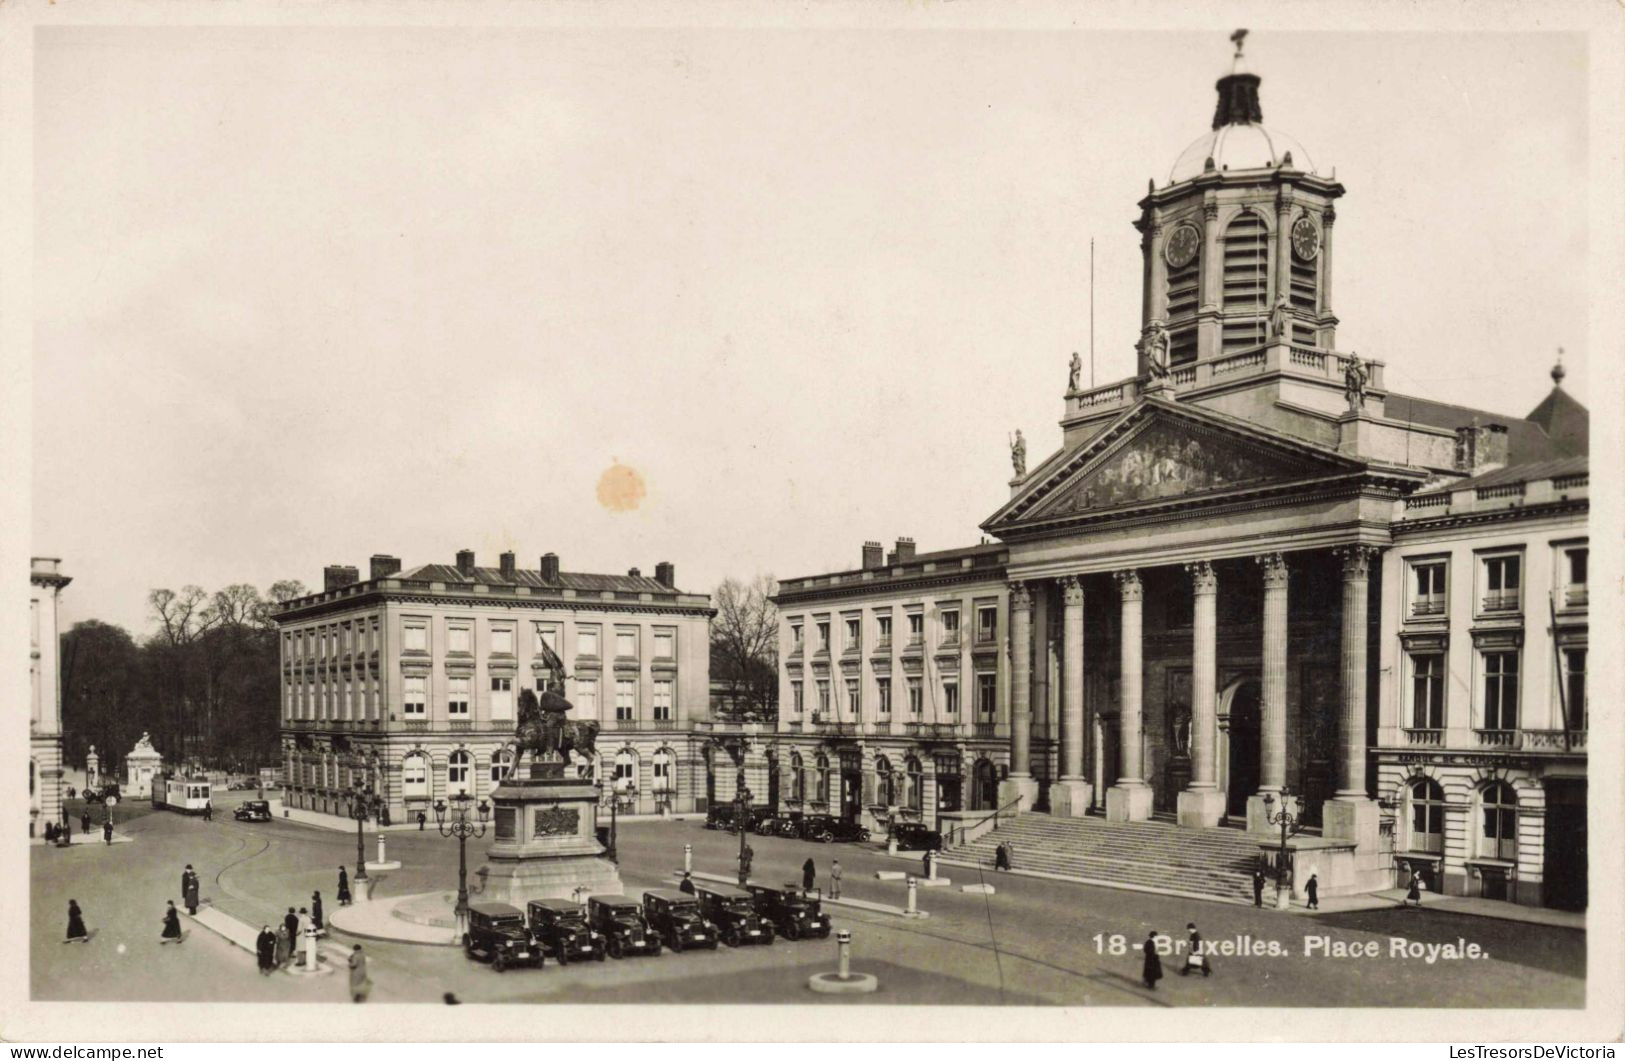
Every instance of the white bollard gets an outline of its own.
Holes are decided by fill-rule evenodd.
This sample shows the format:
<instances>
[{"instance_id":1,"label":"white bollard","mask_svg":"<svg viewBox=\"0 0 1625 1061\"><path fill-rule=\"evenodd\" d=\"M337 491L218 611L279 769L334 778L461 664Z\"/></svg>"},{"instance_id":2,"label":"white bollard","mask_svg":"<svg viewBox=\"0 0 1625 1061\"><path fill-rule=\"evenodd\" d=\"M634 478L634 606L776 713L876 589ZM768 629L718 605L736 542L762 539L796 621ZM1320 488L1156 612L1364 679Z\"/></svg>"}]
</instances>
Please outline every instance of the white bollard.
<instances>
[{"instance_id":1,"label":"white bollard","mask_svg":"<svg viewBox=\"0 0 1625 1061\"><path fill-rule=\"evenodd\" d=\"M305 930L304 962L305 968L312 971L317 968L317 931L313 925Z\"/></svg>"},{"instance_id":2,"label":"white bollard","mask_svg":"<svg viewBox=\"0 0 1625 1061\"><path fill-rule=\"evenodd\" d=\"M384 833L380 830L377 836L377 863L382 864L387 862L386 851L386 841Z\"/></svg>"},{"instance_id":3,"label":"white bollard","mask_svg":"<svg viewBox=\"0 0 1625 1061\"><path fill-rule=\"evenodd\" d=\"M937 877L937 857L933 854L928 859L928 878L934 881Z\"/></svg>"},{"instance_id":4,"label":"white bollard","mask_svg":"<svg viewBox=\"0 0 1625 1061\"><path fill-rule=\"evenodd\" d=\"M692 873L692 844L684 844L684 851L683 865L685 873Z\"/></svg>"},{"instance_id":5,"label":"white bollard","mask_svg":"<svg viewBox=\"0 0 1625 1061\"><path fill-rule=\"evenodd\" d=\"M850 956L851 934L850 930L841 930L837 933L838 953L838 975L840 980L845 981L850 979Z\"/></svg>"},{"instance_id":6,"label":"white bollard","mask_svg":"<svg viewBox=\"0 0 1625 1061\"><path fill-rule=\"evenodd\" d=\"M916 878L911 875L907 878L907 899L906 914L913 915L917 914L917 883Z\"/></svg>"}]
</instances>

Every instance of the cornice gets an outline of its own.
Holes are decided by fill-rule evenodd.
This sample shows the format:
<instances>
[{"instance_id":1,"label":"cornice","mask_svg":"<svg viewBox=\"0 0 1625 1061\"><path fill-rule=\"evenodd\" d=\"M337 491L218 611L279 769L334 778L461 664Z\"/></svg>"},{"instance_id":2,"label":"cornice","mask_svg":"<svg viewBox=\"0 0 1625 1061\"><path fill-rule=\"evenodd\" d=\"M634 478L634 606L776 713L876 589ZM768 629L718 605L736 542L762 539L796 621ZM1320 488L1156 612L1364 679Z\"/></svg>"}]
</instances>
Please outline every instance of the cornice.
<instances>
[{"instance_id":1,"label":"cornice","mask_svg":"<svg viewBox=\"0 0 1625 1061\"><path fill-rule=\"evenodd\" d=\"M1403 518L1393 522L1391 529L1396 542L1403 537L1438 531L1486 524L1582 513L1588 512L1589 504L1588 497L1538 504L1417 518Z\"/></svg>"},{"instance_id":2,"label":"cornice","mask_svg":"<svg viewBox=\"0 0 1625 1061\"><path fill-rule=\"evenodd\" d=\"M551 610L628 614L702 617L708 619L716 615L715 609L655 601L644 602L612 601L593 598L516 597L452 592L436 593L389 589L374 589L360 595L316 603L293 610L285 610L272 618L280 626L338 613L359 611L370 612L385 604L394 603L488 607L534 611Z\"/></svg>"},{"instance_id":3,"label":"cornice","mask_svg":"<svg viewBox=\"0 0 1625 1061\"><path fill-rule=\"evenodd\" d=\"M772 599L778 606L801 605L847 597L873 595L894 591L905 591L960 584L987 582L999 593L1005 590L1007 565L1002 563L994 567L984 567L943 572L934 572L921 576L878 578L797 590L782 591Z\"/></svg>"}]
</instances>

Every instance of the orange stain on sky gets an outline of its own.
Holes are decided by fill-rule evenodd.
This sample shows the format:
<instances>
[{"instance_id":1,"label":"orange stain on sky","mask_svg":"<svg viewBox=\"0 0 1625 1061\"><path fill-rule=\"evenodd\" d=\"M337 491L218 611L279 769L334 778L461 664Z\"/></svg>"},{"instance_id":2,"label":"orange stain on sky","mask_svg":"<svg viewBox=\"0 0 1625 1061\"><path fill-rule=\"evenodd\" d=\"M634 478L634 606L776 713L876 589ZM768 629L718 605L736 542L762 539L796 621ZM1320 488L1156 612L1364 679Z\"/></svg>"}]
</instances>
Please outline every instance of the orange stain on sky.
<instances>
[{"instance_id":1,"label":"orange stain on sky","mask_svg":"<svg viewBox=\"0 0 1625 1061\"><path fill-rule=\"evenodd\" d=\"M606 509L617 512L631 511L637 508L648 492L642 476L631 467L616 461L602 473L596 488L598 502Z\"/></svg>"}]
</instances>

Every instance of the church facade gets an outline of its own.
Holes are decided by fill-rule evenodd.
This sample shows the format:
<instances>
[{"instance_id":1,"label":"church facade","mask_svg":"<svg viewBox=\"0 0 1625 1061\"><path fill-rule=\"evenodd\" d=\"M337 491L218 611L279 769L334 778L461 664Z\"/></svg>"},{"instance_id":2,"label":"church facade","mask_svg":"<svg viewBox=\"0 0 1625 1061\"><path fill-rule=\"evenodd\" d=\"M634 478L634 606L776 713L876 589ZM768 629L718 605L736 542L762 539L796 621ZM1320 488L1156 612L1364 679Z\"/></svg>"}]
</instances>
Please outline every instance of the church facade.
<instances>
[{"instance_id":1,"label":"church facade","mask_svg":"<svg viewBox=\"0 0 1625 1061\"><path fill-rule=\"evenodd\" d=\"M1578 876L1584 881L1584 673L1585 411L1560 389L1527 416L1507 416L1390 392L1382 363L1337 350L1333 294L1336 205L1345 190L1293 140L1263 125L1258 76L1244 70L1238 47L1234 69L1220 80L1212 126L1139 201L1144 296L1135 376L1084 390L1074 372L1062 397L1062 447L1028 470L1021 450L1007 501L980 524L994 544L917 556L866 549L862 568L781 582L781 717L772 755L840 764L839 797L817 787L831 813L951 824L982 808L1243 829L1268 842L1284 806L1306 827L1292 845L1313 861L1324 895L1382 889L1425 862L1431 887L1540 903L1543 877L1573 875L1573 821L1582 823ZM1449 559L1450 608L1436 614L1405 611L1420 564ZM1415 682L1433 682L1433 665L1451 668L1444 713L1413 726ZM1450 814L1425 809L1414 860L1407 815L1439 793ZM1482 603L1506 600L1507 585L1531 587L1514 610ZM1542 845L1542 835L1561 818L1564 843ZM1548 582L1556 605L1549 625L1544 610ZM1523 556L1519 571L1492 559Z\"/></svg>"}]
</instances>

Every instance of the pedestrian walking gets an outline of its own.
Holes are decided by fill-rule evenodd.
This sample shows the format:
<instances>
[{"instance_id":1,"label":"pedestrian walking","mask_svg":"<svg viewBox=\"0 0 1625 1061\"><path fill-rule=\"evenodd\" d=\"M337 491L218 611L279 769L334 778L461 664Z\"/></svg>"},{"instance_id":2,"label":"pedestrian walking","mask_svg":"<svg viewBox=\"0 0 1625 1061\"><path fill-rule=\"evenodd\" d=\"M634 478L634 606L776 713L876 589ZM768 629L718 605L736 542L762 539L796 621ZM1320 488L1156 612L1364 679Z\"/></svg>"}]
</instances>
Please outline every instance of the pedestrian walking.
<instances>
[{"instance_id":1,"label":"pedestrian walking","mask_svg":"<svg viewBox=\"0 0 1625 1061\"><path fill-rule=\"evenodd\" d=\"M260 975L267 975L274 971L276 967L277 938L268 924L263 926L256 940L256 950Z\"/></svg>"},{"instance_id":2,"label":"pedestrian walking","mask_svg":"<svg viewBox=\"0 0 1625 1061\"><path fill-rule=\"evenodd\" d=\"M372 984L368 974L368 963L360 944L355 944L349 958L349 987L352 998L355 1003L365 1002L369 996Z\"/></svg>"},{"instance_id":3,"label":"pedestrian walking","mask_svg":"<svg viewBox=\"0 0 1625 1061\"><path fill-rule=\"evenodd\" d=\"M1212 971L1209 956L1205 953L1201 936L1194 923L1187 923L1188 940L1185 960L1180 970L1181 975L1184 976L1195 970L1200 970L1204 976L1210 976Z\"/></svg>"},{"instance_id":4,"label":"pedestrian walking","mask_svg":"<svg viewBox=\"0 0 1625 1061\"><path fill-rule=\"evenodd\" d=\"M1265 876L1262 868L1255 868L1252 885L1253 889L1254 906L1260 908L1264 905L1262 899L1265 882Z\"/></svg>"},{"instance_id":5,"label":"pedestrian walking","mask_svg":"<svg viewBox=\"0 0 1625 1061\"><path fill-rule=\"evenodd\" d=\"M113 835L113 826L110 820L104 821L103 828L104 842L109 845L112 843Z\"/></svg>"},{"instance_id":6,"label":"pedestrian walking","mask_svg":"<svg viewBox=\"0 0 1625 1061\"><path fill-rule=\"evenodd\" d=\"M181 880L181 889L184 902L190 915L195 916L199 902L199 879L191 864L187 864L183 872Z\"/></svg>"},{"instance_id":7,"label":"pedestrian walking","mask_svg":"<svg viewBox=\"0 0 1625 1061\"><path fill-rule=\"evenodd\" d=\"M1318 909L1318 874L1312 872L1309 878L1305 885L1305 889L1307 897L1307 909Z\"/></svg>"},{"instance_id":8,"label":"pedestrian walking","mask_svg":"<svg viewBox=\"0 0 1625 1061\"><path fill-rule=\"evenodd\" d=\"M420 831L424 830L426 822L426 815L424 811L420 810L417 814L417 820Z\"/></svg>"},{"instance_id":9,"label":"pedestrian walking","mask_svg":"<svg viewBox=\"0 0 1625 1061\"><path fill-rule=\"evenodd\" d=\"M833 899L839 899L841 895L842 870L838 859L833 861L830 876L830 897Z\"/></svg>"},{"instance_id":10,"label":"pedestrian walking","mask_svg":"<svg viewBox=\"0 0 1625 1061\"><path fill-rule=\"evenodd\" d=\"M280 968L287 964L293 954L293 942L286 924L278 926L275 936L275 967Z\"/></svg>"},{"instance_id":11,"label":"pedestrian walking","mask_svg":"<svg viewBox=\"0 0 1625 1061\"><path fill-rule=\"evenodd\" d=\"M70 899L68 906L68 921L65 942L87 942L89 937L83 918L82 911L76 900Z\"/></svg>"},{"instance_id":12,"label":"pedestrian walking","mask_svg":"<svg viewBox=\"0 0 1625 1061\"><path fill-rule=\"evenodd\" d=\"M290 906L283 920L283 926L289 938L291 945L296 949L299 929L299 920L295 912L294 907Z\"/></svg>"},{"instance_id":13,"label":"pedestrian walking","mask_svg":"<svg viewBox=\"0 0 1625 1061\"><path fill-rule=\"evenodd\" d=\"M747 842L744 847L742 865L742 875L748 880L751 873L754 857L754 848Z\"/></svg>"},{"instance_id":14,"label":"pedestrian walking","mask_svg":"<svg viewBox=\"0 0 1625 1061\"><path fill-rule=\"evenodd\" d=\"M161 945L173 942L180 943L184 938L179 919L178 913L173 900L167 901L167 907L163 921L164 926L161 938Z\"/></svg>"},{"instance_id":15,"label":"pedestrian walking","mask_svg":"<svg viewBox=\"0 0 1625 1061\"><path fill-rule=\"evenodd\" d=\"M325 935L325 924L323 912L323 903L319 891L315 891L312 896L311 913L312 924L319 935Z\"/></svg>"},{"instance_id":16,"label":"pedestrian walking","mask_svg":"<svg viewBox=\"0 0 1625 1061\"><path fill-rule=\"evenodd\" d=\"M1155 990L1156 984L1163 976L1163 970L1157 950L1156 940L1157 934L1153 929L1149 934L1142 948L1143 956L1142 981L1148 989Z\"/></svg>"},{"instance_id":17,"label":"pedestrian walking","mask_svg":"<svg viewBox=\"0 0 1625 1061\"><path fill-rule=\"evenodd\" d=\"M933 879L932 866L936 856L934 851L927 849L924 853L922 861L923 863L923 876L927 879Z\"/></svg>"},{"instance_id":18,"label":"pedestrian walking","mask_svg":"<svg viewBox=\"0 0 1625 1061\"><path fill-rule=\"evenodd\" d=\"M44 839L47 844L54 844L56 837L54 822L48 821L44 831Z\"/></svg>"},{"instance_id":19,"label":"pedestrian walking","mask_svg":"<svg viewBox=\"0 0 1625 1061\"><path fill-rule=\"evenodd\" d=\"M212 822L212 801L206 800L203 812L203 820L206 822Z\"/></svg>"},{"instance_id":20,"label":"pedestrian walking","mask_svg":"<svg viewBox=\"0 0 1625 1061\"><path fill-rule=\"evenodd\" d=\"M342 906L351 905L352 899L346 867L340 865L337 892L337 901Z\"/></svg>"},{"instance_id":21,"label":"pedestrian walking","mask_svg":"<svg viewBox=\"0 0 1625 1061\"><path fill-rule=\"evenodd\" d=\"M1405 899L1405 905L1409 907L1413 902L1417 907L1421 907L1421 876L1419 871L1413 870L1411 876L1407 893Z\"/></svg>"},{"instance_id":22,"label":"pedestrian walking","mask_svg":"<svg viewBox=\"0 0 1625 1061\"><path fill-rule=\"evenodd\" d=\"M1008 844L1004 842L1000 842L996 847L995 858L995 867L996 871L1000 870L1009 871L1011 867L1009 848Z\"/></svg>"},{"instance_id":23,"label":"pedestrian walking","mask_svg":"<svg viewBox=\"0 0 1625 1061\"><path fill-rule=\"evenodd\" d=\"M802 868L803 886L804 891L811 891L814 887L816 879L816 868L813 859L810 857L805 860Z\"/></svg>"},{"instance_id":24,"label":"pedestrian walking","mask_svg":"<svg viewBox=\"0 0 1625 1061\"><path fill-rule=\"evenodd\" d=\"M689 873L684 871L679 887L679 890L684 893L692 895L696 894L696 889Z\"/></svg>"},{"instance_id":25,"label":"pedestrian walking","mask_svg":"<svg viewBox=\"0 0 1625 1061\"><path fill-rule=\"evenodd\" d=\"M80 820L83 834L88 835L91 829L91 818L87 809L82 812Z\"/></svg>"}]
</instances>

